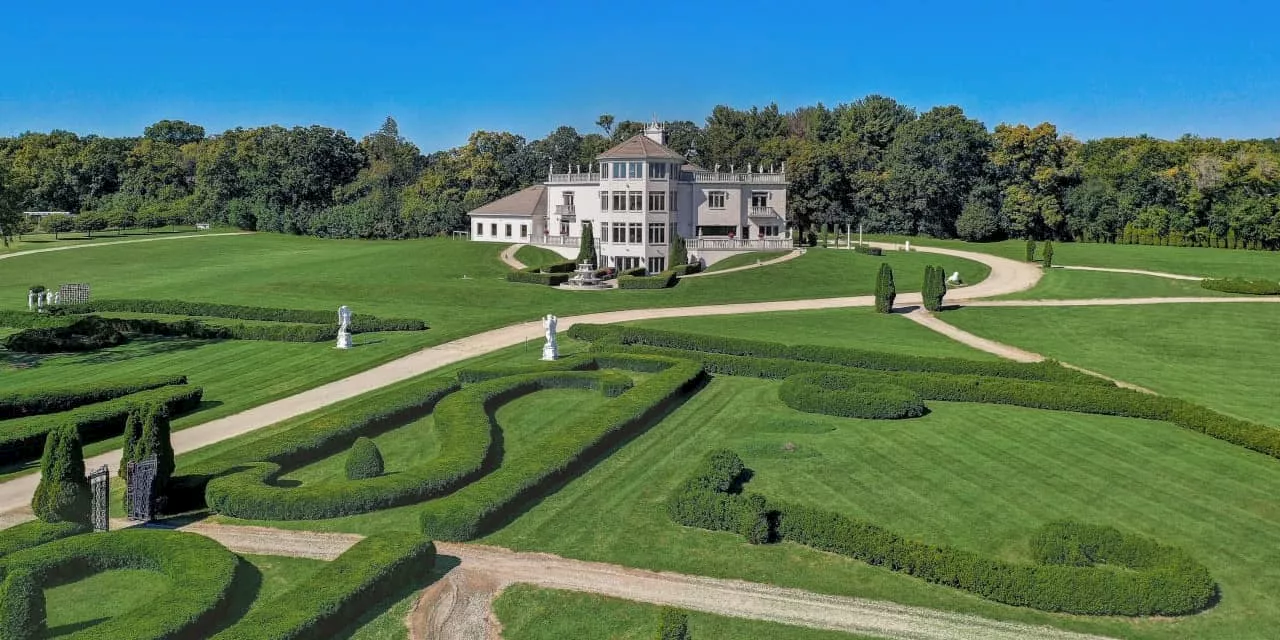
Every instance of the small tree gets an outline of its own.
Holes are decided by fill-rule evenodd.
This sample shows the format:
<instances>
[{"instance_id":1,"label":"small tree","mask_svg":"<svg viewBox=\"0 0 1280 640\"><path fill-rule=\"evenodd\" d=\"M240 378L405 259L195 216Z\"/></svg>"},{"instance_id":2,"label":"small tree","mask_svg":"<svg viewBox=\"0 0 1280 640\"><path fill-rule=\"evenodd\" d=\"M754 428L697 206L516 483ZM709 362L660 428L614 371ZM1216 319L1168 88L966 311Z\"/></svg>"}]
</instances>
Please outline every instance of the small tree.
<instances>
[{"instance_id":1,"label":"small tree","mask_svg":"<svg viewBox=\"0 0 1280 640\"><path fill-rule=\"evenodd\" d=\"M681 610L670 607L663 607L661 610L656 638L660 640L691 640L692 637L688 629L688 615Z\"/></svg>"},{"instance_id":2,"label":"small tree","mask_svg":"<svg viewBox=\"0 0 1280 640\"><path fill-rule=\"evenodd\" d=\"M891 313L896 295L892 269L887 263L882 263L878 272L875 291L875 304L877 312L884 313Z\"/></svg>"},{"instance_id":3,"label":"small tree","mask_svg":"<svg viewBox=\"0 0 1280 640\"><path fill-rule=\"evenodd\" d=\"M941 266L926 266L924 281L922 289L923 305L928 311L941 311L942 303L946 292L945 271Z\"/></svg>"},{"instance_id":4,"label":"small tree","mask_svg":"<svg viewBox=\"0 0 1280 640\"><path fill-rule=\"evenodd\" d=\"M143 416L141 410L133 409L128 414L124 428L123 435L124 440L121 460L118 470L118 476L127 482L127 475L128 463L136 460L136 453L143 429Z\"/></svg>"},{"instance_id":5,"label":"small tree","mask_svg":"<svg viewBox=\"0 0 1280 640\"><path fill-rule=\"evenodd\" d=\"M1036 246L1036 241L1027 238L1025 248L1025 261L1030 262L1035 262Z\"/></svg>"},{"instance_id":6,"label":"small tree","mask_svg":"<svg viewBox=\"0 0 1280 640\"><path fill-rule=\"evenodd\" d=\"M1044 245L1042 254L1043 256L1042 264L1045 269L1051 268L1053 263L1054 250L1053 241L1046 241Z\"/></svg>"},{"instance_id":7,"label":"small tree","mask_svg":"<svg viewBox=\"0 0 1280 640\"><path fill-rule=\"evenodd\" d=\"M348 455L345 467L346 477L350 480L358 480L380 476L384 471L384 462L376 443L367 437L359 437L353 444Z\"/></svg>"},{"instance_id":8,"label":"small tree","mask_svg":"<svg viewBox=\"0 0 1280 640\"><path fill-rule=\"evenodd\" d=\"M75 227L75 223L72 217L66 214L53 214L44 218L43 223L44 228L48 232L54 233L56 239L58 239L60 233L71 232Z\"/></svg>"},{"instance_id":9,"label":"small tree","mask_svg":"<svg viewBox=\"0 0 1280 640\"><path fill-rule=\"evenodd\" d=\"M46 522L72 522L86 524L90 523L90 488L85 473L85 467L79 434L75 425L64 425L51 431L47 437L41 464L41 479L32 499L32 508L38 518Z\"/></svg>"},{"instance_id":10,"label":"small tree","mask_svg":"<svg viewBox=\"0 0 1280 640\"><path fill-rule=\"evenodd\" d=\"M75 218L75 230L84 232L91 238L93 232L105 230L108 226L109 222L105 215L97 212L85 212Z\"/></svg>"},{"instance_id":11,"label":"small tree","mask_svg":"<svg viewBox=\"0 0 1280 640\"><path fill-rule=\"evenodd\" d=\"M600 268L597 259L595 248L593 225L589 220L582 223L582 229L579 253L577 259L577 263L589 262L597 268Z\"/></svg>"},{"instance_id":12,"label":"small tree","mask_svg":"<svg viewBox=\"0 0 1280 640\"><path fill-rule=\"evenodd\" d=\"M672 239L670 251L670 261L669 268L674 268L680 266L688 265L688 251L686 245L685 239L676 232Z\"/></svg>"},{"instance_id":13,"label":"small tree","mask_svg":"<svg viewBox=\"0 0 1280 640\"><path fill-rule=\"evenodd\" d=\"M147 408L142 423L141 435L135 447L135 460L139 461L144 460L154 455L157 459L156 475L153 484L153 496L161 496L168 485L175 468L174 453L171 442L171 425L165 406L156 404Z\"/></svg>"}]
</instances>

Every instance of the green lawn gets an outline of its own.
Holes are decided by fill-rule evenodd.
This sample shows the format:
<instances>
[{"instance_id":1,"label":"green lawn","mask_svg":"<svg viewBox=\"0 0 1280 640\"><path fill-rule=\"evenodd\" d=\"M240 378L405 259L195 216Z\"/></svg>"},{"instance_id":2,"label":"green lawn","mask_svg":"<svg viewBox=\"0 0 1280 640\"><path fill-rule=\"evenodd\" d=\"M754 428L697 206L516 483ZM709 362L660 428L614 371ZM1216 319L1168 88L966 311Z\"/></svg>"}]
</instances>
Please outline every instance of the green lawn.
<instances>
[{"instance_id":1,"label":"green lawn","mask_svg":"<svg viewBox=\"0 0 1280 640\"><path fill-rule=\"evenodd\" d=\"M198 235L239 231L231 228L219 228L197 232L193 226L181 225L173 228L169 227L148 231L141 229L134 229L117 232L116 230L97 232L91 238L80 232L74 232L58 234L44 233L25 234L20 238L16 237L6 246L0 243L0 254L37 249L94 244L122 240L130 240L148 238L170 237L184 235Z\"/></svg>"},{"instance_id":2,"label":"green lawn","mask_svg":"<svg viewBox=\"0 0 1280 640\"><path fill-rule=\"evenodd\" d=\"M1047 299L1122 298L1131 297L1178 297L1229 296L1233 295L1205 289L1196 281L1179 280L1136 274L1050 269L1033 289L1000 297L1003 299L1021 299L1026 300Z\"/></svg>"},{"instance_id":3,"label":"green lawn","mask_svg":"<svg viewBox=\"0 0 1280 640\"><path fill-rule=\"evenodd\" d=\"M483 542L639 567L766 582L823 592L861 596L1126 637L1155 638L1267 638L1280 621L1274 598L1280 583L1280 465L1273 459L1164 423L987 405L932 402L929 416L907 421L861 421L798 413L785 408L776 398L777 382L721 376L662 422ZM1208 612L1177 620L1132 620L1056 615L991 603L969 594L792 544L749 546L737 535L677 527L665 516L664 501L707 451L725 445L740 453L755 474L747 489L773 498L805 502L869 520L916 539L964 548L1006 559L1027 559L1028 536L1042 524L1062 518L1111 525L1185 548L1210 568L1223 590L1222 602Z\"/></svg>"},{"instance_id":4,"label":"green lawn","mask_svg":"<svg viewBox=\"0 0 1280 640\"><path fill-rule=\"evenodd\" d=\"M776 312L693 318L673 318L640 321L628 324L651 328L785 343L846 347L927 356L949 356L983 360L997 359L994 355L972 349L897 315L876 313L867 307L823 310Z\"/></svg>"},{"instance_id":5,"label":"green lawn","mask_svg":"<svg viewBox=\"0 0 1280 640\"><path fill-rule=\"evenodd\" d=\"M526 245L519 248L515 254L516 259L528 267L538 267L565 262L568 259L555 252L544 248L531 245Z\"/></svg>"},{"instance_id":6,"label":"green lawn","mask_svg":"<svg viewBox=\"0 0 1280 640\"><path fill-rule=\"evenodd\" d=\"M1277 339L1277 314L1280 308L1268 303L1197 304L1140 306L1035 308L966 308L945 313L945 320L980 336L1004 342L1165 393L1198 402L1233 415L1280 426L1280 410L1273 383L1280 375L1280 343Z\"/></svg>"},{"instance_id":7,"label":"green lawn","mask_svg":"<svg viewBox=\"0 0 1280 640\"><path fill-rule=\"evenodd\" d=\"M582 593L545 589L519 584L506 588L494 602L494 611L502 625L503 638L507 640L547 640L580 639L649 640L655 637L661 610L659 606ZM774 623L726 617L689 611L689 634L698 640L740 640L746 638L768 638L772 640L855 640L862 637L838 632L818 630Z\"/></svg>"},{"instance_id":8,"label":"green lawn","mask_svg":"<svg viewBox=\"0 0 1280 640\"><path fill-rule=\"evenodd\" d=\"M788 254L790 252L784 251L762 251L760 252L752 252L730 256L708 267L705 271L710 272L722 271L728 269L756 264L758 262L763 262L777 258Z\"/></svg>"}]
</instances>

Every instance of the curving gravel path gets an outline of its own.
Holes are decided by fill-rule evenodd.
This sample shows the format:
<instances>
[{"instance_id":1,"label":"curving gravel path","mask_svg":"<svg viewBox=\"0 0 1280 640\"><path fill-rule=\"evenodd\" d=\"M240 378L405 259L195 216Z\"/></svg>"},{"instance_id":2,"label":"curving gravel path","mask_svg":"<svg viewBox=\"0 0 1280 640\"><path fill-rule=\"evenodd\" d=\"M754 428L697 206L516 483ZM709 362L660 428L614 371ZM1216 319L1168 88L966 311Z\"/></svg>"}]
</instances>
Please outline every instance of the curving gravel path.
<instances>
[{"instance_id":1,"label":"curving gravel path","mask_svg":"<svg viewBox=\"0 0 1280 640\"><path fill-rule=\"evenodd\" d=\"M512 268L518 270L526 268L526 265L518 259L515 255L519 249L526 245L520 244L512 244L504 249L500 255L500 259L506 264Z\"/></svg>"},{"instance_id":2,"label":"curving gravel path","mask_svg":"<svg viewBox=\"0 0 1280 640\"><path fill-rule=\"evenodd\" d=\"M1205 279L1201 277L1163 272L1133 269L1108 268L1081 266L1056 265L1051 268L1058 268L1068 270L1120 273L1144 275L1169 279L1192 281L1200 281Z\"/></svg>"}]
</instances>

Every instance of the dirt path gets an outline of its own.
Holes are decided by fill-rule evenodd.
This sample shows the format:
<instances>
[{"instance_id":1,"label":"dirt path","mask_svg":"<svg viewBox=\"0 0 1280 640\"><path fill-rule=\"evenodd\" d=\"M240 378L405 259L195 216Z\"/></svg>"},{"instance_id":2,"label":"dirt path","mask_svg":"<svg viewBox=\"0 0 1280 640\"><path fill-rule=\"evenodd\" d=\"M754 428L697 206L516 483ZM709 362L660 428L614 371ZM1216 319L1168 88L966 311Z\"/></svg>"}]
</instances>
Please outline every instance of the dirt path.
<instances>
[{"instance_id":1,"label":"dirt path","mask_svg":"<svg viewBox=\"0 0 1280 640\"><path fill-rule=\"evenodd\" d=\"M758 583L643 570L602 563L575 560L549 554L520 552L484 545L440 543L436 546L442 561L455 566L423 592L406 622L414 640L489 640L501 636L491 606L493 598L507 585L529 584L545 588L587 592L634 601L677 607L721 615L898 639L921 640L1058 640L1098 638L1045 627L991 620L979 617L866 599L828 595ZM209 537L238 553L332 559L360 540L361 535L281 530L193 522L175 528Z\"/></svg>"},{"instance_id":2,"label":"dirt path","mask_svg":"<svg viewBox=\"0 0 1280 640\"><path fill-rule=\"evenodd\" d=\"M512 268L517 270L526 268L526 265L518 259L515 255L519 249L526 245L520 244L512 244L503 250L500 255L500 259L506 264Z\"/></svg>"},{"instance_id":3,"label":"dirt path","mask_svg":"<svg viewBox=\"0 0 1280 640\"><path fill-rule=\"evenodd\" d=\"M706 271L684 276L682 278L710 277L782 263L796 258L804 254L805 249L796 249L786 254L772 259L738 267L731 268L718 271Z\"/></svg>"},{"instance_id":4,"label":"dirt path","mask_svg":"<svg viewBox=\"0 0 1280 640\"><path fill-rule=\"evenodd\" d=\"M9 259L27 255L61 251L81 249L126 244L199 238L249 235L255 232L242 231L237 232L203 233L194 232L189 235L167 236L93 243L77 245L68 245L46 248L25 250L9 253L0 254L0 260Z\"/></svg>"},{"instance_id":5,"label":"dirt path","mask_svg":"<svg viewBox=\"0 0 1280 640\"><path fill-rule=\"evenodd\" d=\"M1058 268L1068 270L1091 271L1099 272L1122 273L1142 275L1178 280L1195 281L1199 281L1204 279L1203 277L1144 270L1132 269L1108 268L1081 266L1057 265L1051 268Z\"/></svg>"}]
</instances>

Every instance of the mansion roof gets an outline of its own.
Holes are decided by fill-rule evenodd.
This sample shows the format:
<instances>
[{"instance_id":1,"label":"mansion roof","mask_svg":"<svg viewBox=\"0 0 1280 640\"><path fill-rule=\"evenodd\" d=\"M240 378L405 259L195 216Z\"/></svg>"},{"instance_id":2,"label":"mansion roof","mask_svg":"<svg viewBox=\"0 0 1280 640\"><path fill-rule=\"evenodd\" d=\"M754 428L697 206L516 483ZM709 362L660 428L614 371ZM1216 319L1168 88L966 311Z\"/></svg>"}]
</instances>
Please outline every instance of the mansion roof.
<instances>
[{"instance_id":1,"label":"mansion roof","mask_svg":"<svg viewBox=\"0 0 1280 640\"><path fill-rule=\"evenodd\" d=\"M684 156L643 134L638 134L600 154L596 159L632 159L632 158L685 160Z\"/></svg>"},{"instance_id":2,"label":"mansion roof","mask_svg":"<svg viewBox=\"0 0 1280 640\"><path fill-rule=\"evenodd\" d=\"M542 185L534 185L502 198L481 206L470 212L470 215L508 215L529 216L545 214L547 207L546 187Z\"/></svg>"}]
</instances>

